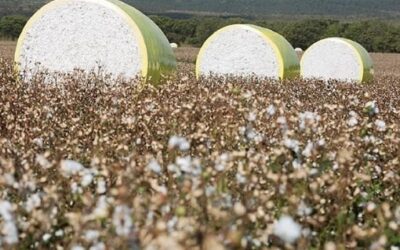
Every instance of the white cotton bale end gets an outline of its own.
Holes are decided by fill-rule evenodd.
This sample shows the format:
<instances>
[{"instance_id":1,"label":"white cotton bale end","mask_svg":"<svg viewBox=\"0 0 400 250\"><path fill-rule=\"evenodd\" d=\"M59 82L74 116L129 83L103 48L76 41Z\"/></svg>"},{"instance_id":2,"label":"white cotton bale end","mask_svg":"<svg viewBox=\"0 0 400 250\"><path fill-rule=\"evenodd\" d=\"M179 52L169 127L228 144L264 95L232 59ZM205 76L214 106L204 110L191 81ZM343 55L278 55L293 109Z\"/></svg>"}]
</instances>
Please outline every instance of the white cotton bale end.
<instances>
[{"instance_id":1,"label":"white cotton bale end","mask_svg":"<svg viewBox=\"0 0 400 250\"><path fill-rule=\"evenodd\" d=\"M172 43L170 44L171 48L176 49L178 48L178 44L176 43Z\"/></svg>"},{"instance_id":2,"label":"white cotton bale end","mask_svg":"<svg viewBox=\"0 0 400 250\"><path fill-rule=\"evenodd\" d=\"M304 79L318 79L326 81L334 80L351 83L358 83L367 82L373 79L373 63L368 51L359 44L353 41L343 38L326 38L312 45L304 54L301 61L301 74Z\"/></svg>"},{"instance_id":3,"label":"white cotton bale end","mask_svg":"<svg viewBox=\"0 0 400 250\"><path fill-rule=\"evenodd\" d=\"M297 77L299 73L299 61L296 53L291 45L284 37L273 31L255 25L239 24L235 24L223 28L213 34L204 44L201 49L197 58L196 67L196 78L212 76L254 77L261 78L284 79Z\"/></svg>"},{"instance_id":4,"label":"white cotton bale end","mask_svg":"<svg viewBox=\"0 0 400 250\"><path fill-rule=\"evenodd\" d=\"M143 14L134 8L118 0L55 0L41 8L27 23L18 41L15 58L20 72L30 72L24 75L28 78L39 71L44 70L48 72L63 73L69 73L77 69L87 72L100 70L105 73L111 74L113 79L121 77L125 79L142 77L152 82L157 83L161 76L170 72L176 68L176 61L168 40L156 24Z\"/></svg>"}]
</instances>

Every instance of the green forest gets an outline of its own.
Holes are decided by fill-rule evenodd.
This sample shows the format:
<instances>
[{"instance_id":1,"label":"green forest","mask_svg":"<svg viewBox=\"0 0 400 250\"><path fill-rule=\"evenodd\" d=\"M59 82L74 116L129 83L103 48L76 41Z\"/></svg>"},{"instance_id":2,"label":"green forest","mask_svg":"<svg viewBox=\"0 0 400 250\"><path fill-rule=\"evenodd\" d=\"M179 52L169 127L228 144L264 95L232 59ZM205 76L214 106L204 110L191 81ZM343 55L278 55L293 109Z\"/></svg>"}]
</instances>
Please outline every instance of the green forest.
<instances>
[{"instance_id":1,"label":"green forest","mask_svg":"<svg viewBox=\"0 0 400 250\"><path fill-rule=\"evenodd\" d=\"M400 25L388 22L372 20L366 21L362 21L342 22L337 20L315 19L310 19L291 21L274 21L259 19L251 20L240 18L205 18L175 19L157 16L150 16L165 33L170 41L178 43L199 46L214 32L218 29L227 25L237 23L249 23L259 25L273 30L281 34L288 39L294 47L307 48L313 43L321 39L328 37L345 37L356 41L362 44L368 50L372 52L393 52L400 53Z\"/></svg>"},{"instance_id":2,"label":"green forest","mask_svg":"<svg viewBox=\"0 0 400 250\"><path fill-rule=\"evenodd\" d=\"M216 13L222 13L244 15L260 17L273 16L288 16L292 17L296 16L300 17L309 16L315 16L366 17L380 17L387 18L400 17L400 0L305 0L214 0L128 0L127 2L134 4L141 9L149 11L162 12L174 10L177 11L196 11Z\"/></svg>"},{"instance_id":3,"label":"green forest","mask_svg":"<svg viewBox=\"0 0 400 250\"><path fill-rule=\"evenodd\" d=\"M194 14L198 13L207 14L218 14L248 16L261 18L270 17L287 17L291 18L298 17L316 16L348 18L371 18L398 19L400 16L400 0L125 0L123 1L134 6L147 13L157 13L161 14L170 13L189 13ZM50 0L0 0L0 16L20 14L29 15Z\"/></svg>"},{"instance_id":4,"label":"green forest","mask_svg":"<svg viewBox=\"0 0 400 250\"><path fill-rule=\"evenodd\" d=\"M196 17L185 19L175 19L163 16L150 16L155 23L162 29L170 41L183 45L201 46L204 41L214 32L218 29L227 25L237 23L250 23L262 26L273 30L285 36L294 47L307 48L313 43L323 38L336 36L349 38L362 44L368 50L372 52L391 52L400 53L400 25L392 22L375 20L343 22L337 20L317 19L308 19L292 21L274 21L259 19L229 18L209 17L204 18ZM0 37L7 39L16 39L27 21L27 17L21 16L5 16L0 19Z\"/></svg>"}]
</instances>

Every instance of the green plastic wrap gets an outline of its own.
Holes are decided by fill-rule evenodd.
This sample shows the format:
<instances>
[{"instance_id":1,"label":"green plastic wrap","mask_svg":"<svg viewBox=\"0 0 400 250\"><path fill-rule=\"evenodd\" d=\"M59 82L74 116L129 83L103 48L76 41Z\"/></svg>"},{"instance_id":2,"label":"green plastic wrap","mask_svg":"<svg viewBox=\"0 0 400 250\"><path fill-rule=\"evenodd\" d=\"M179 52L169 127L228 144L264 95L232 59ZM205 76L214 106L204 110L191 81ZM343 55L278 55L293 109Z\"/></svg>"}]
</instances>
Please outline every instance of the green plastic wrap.
<instances>
[{"instance_id":1,"label":"green plastic wrap","mask_svg":"<svg viewBox=\"0 0 400 250\"><path fill-rule=\"evenodd\" d=\"M358 55L360 59L360 64L361 64L363 68L362 72L362 76L360 76L361 82L368 82L372 80L373 80L374 75L373 62L368 52L363 46L356 42L348 39L342 38L340 38L350 44L357 52Z\"/></svg>"},{"instance_id":2,"label":"green plastic wrap","mask_svg":"<svg viewBox=\"0 0 400 250\"><path fill-rule=\"evenodd\" d=\"M250 30L258 33L264 38L266 42L272 46L275 52L278 57L279 65L279 79L290 79L295 78L299 76L300 69L299 60L297 54L292 46L284 37L277 33L271 30L261 27L255 25L247 24L233 24L235 25L230 25L223 28L214 33L204 44L201 49L198 56L196 66L196 75L198 79L201 74L200 70L200 66L203 59L204 52L212 41L216 38L219 34L227 29L236 28L242 28Z\"/></svg>"},{"instance_id":3,"label":"green plastic wrap","mask_svg":"<svg viewBox=\"0 0 400 250\"><path fill-rule=\"evenodd\" d=\"M144 40L145 50L147 54L147 73L145 77L151 81L157 83L160 79L162 75L166 75L175 70L176 68L176 60L172 49L168 40L164 34L161 30L152 20L136 9L129 5L122 2L118 0L107 0L122 9L132 20L137 26L141 32L142 36Z\"/></svg>"},{"instance_id":4,"label":"green plastic wrap","mask_svg":"<svg viewBox=\"0 0 400 250\"><path fill-rule=\"evenodd\" d=\"M176 60L169 42L164 34L152 20L136 9L118 0L83 0L88 2L92 2L104 5L111 8L124 17L125 21L129 24L135 34L138 38L142 69L141 70L141 76L152 83L157 84L163 75L167 75L176 69ZM41 8L28 22L21 34L16 48L15 59L18 65L21 53L21 49L28 31L44 13L56 7L68 2L72 0L55 0Z\"/></svg>"}]
</instances>

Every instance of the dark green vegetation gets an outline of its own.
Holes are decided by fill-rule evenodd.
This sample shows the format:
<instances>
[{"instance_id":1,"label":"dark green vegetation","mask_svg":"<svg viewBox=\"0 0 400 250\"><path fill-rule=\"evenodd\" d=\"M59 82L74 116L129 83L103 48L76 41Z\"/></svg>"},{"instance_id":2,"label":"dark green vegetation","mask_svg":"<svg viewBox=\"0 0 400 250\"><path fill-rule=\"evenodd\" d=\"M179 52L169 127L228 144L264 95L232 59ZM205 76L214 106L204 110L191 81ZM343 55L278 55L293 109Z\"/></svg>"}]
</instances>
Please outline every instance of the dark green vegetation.
<instances>
[{"instance_id":1,"label":"dark green vegetation","mask_svg":"<svg viewBox=\"0 0 400 250\"><path fill-rule=\"evenodd\" d=\"M138 7L148 11L164 12L169 11L198 11L216 13L223 13L254 16L288 16L292 17L295 16L299 17L312 15L317 16L323 15L328 16L363 17L382 17L387 18L400 17L400 1L396 0L381 0L379 1L373 0L291 0L217 0L219 1L211 0L157 0L127 0L126 2L135 4Z\"/></svg>"},{"instance_id":2,"label":"dark green vegetation","mask_svg":"<svg viewBox=\"0 0 400 250\"><path fill-rule=\"evenodd\" d=\"M337 16L349 18L367 17L392 18L396 18L400 17L400 1L396 0L300 0L293 0L193 0L126 0L123 2L134 5L146 12L167 13L189 13L194 14L198 13L239 15L254 16L286 16L290 17L319 16ZM11 13L16 14L30 14L49 0L0 0L0 16Z\"/></svg>"},{"instance_id":3,"label":"dark green vegetation","mask_svg":"<svg viewBox=\"0 0 400 250\"><path fill-rule=\"evenodd\" d=\"M23 28L27 20L28 19L24 16L5 16L1 18L0 19L0 38L12 39L16 39L19 35Z\"/></svg>"},{"instance_id":4,"label":"dark green vegetation","mask_svg":"<svg viewBox=\"0 0 400 250\"><path fill-rule=\"evenodd\" d=\"M50 1L42 0L0 0L0 16L20 14L23 15L30 15L35 11L41 6L47 2L49 2Z\"/></svg>"},{"instance_id":5,"label":"dark green vegetation","mask_svg":"<svg viewBox=\"0 0 400 250\"><path fill-rule=\"evenodd\" d=\"M166 34L170 41L182 44L187 44L199 46L216 30L229 24L240 23L252 23L269 28L281 34L289 40L294 47L308 48L311 44L323 38L335 36L345 37L356 41L362 44L368 50L372 52L400 52L400 25L382 21L368 21L340 22L335 20L313 19L290 21L271 21L259 19L255 20L236 18L231 18L227 19L214 17L204 18L178 19L173 19L166 17L153 16L152 18Z\"/></svg>"},{"instance_id":6,"label":"dark green vegetation","mask_svg":"<svg viewBox=\"0 0 400 250\"><path fill-rule=\"evenodd\" d=\"M150 0L128 0L127 2L144 11L161 13L163 14L150 16L167 35L171 42L190 45L199 46L214 32L218 29L229 24L238 23L253 23L276 31L284 36L296 47L307 48L313 43L323 38L334 36L346 37L360 43L372 52L400 52L400 24L396 20L360 19L356 20L338 21L344 15L357 18L364 17L372 18L380 16L386 18L399 17L400 1L394 0L373 1L369 0L329 0L325 1L317 0L294 1L290 0L282 0L277 3L268 3L277 1L267 0L260 0L206 1ZM23 16L8 16L12 14L18 14L29 16L38 8L46 2L46 0L0 0L0 38L16 39L27 19ZM207 15L215 14L236 15L239 11L242 16L247 14L247 18L233 17L206 17L192 16L201 13ZM331 19L326 19L326 16L336 16ZM324 14L324 18L319 16ZM288 15L293 20L289 20ZM277 17L281 17L278 21Z\"/></svg>"}]
</instances>

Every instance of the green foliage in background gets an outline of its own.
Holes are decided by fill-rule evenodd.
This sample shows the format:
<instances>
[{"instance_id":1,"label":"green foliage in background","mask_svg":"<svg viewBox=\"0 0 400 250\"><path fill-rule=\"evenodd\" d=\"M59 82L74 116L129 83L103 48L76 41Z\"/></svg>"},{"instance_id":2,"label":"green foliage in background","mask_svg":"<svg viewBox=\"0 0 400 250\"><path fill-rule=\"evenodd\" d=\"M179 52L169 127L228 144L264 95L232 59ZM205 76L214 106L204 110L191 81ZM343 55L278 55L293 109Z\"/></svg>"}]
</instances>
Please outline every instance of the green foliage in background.
<instances>
[{"instance_id":1,"label":"green foliage in background","mask_svg":"<svg viewBox=\"0 0 400 250\"><path fill-rule=\"evenodd\" d=\"M0 38L13 40L17 39L27 21L27 17L21 16L5 16L1 18L0 19Z\"/></svg>"},{"instance_id":2,"label":"green foliage in background","mask_svg":"<svg viewBox=\"0 0 400 250\"><path fill-rule=\"evenodd\" d=\"M258 19L226 18L209 17L205 18L196 17L187 19L174 19L166 17L152 16L152 18L166 34L170 41L182 44L187 44L197 46L201 46L208 37L214 32L220 28L230 24L241 23L249 23L254 24L274 30L284 36L295 47L306 49L312 44L324 38L331 37L344 37L358 42L364 46L368 51L375 52L389 52L400 53L400 24L386 21L373 20L365 21L341 22L336 20L316 19L311 19L291 21L274 21Z\"/></svg>"},{"instance_id":3,"label":"green foliage in background","mask_svg":"<svg viewBox=\"0 0 400 250\"><path fill-rule=\"evenodd\" d=\"M371 18L398 19L400 16L400 0L122 0L146 13L158 13L163 14L170 13L207 13L215 15L224 15L247 16L263 18L270 17L275 17L302 18L311 16L316 17L320 16L344 19ZM34 12L41 6L51 0L0 0L0 18L2 15L19 14L30 15Z\"/></svg>"},{"instance_id":4,"label":"green foliage in background","mask_svg":"<svg viewBox=\"0 0 400 250\"><path fill-rule=\"evenodd\" d=\"M208 37L217 30L227 25L238 23L249 23L254 24L274 30L284 36L295 47L306 49L315 42L327 37L344 37L358 42L364 46L369 52L387 52L400 53L400 24L395 22L374 20L343 22L337 20L319 19L310 19L290 21L275 21L263 19L228 18L214 17L195 17L184 19L175 19L163 16L151 16L152 20L161 28L171 42L175 42L181 45L186 45L201 46ZM5 16L0 19L0 38L11 39L17 39L28 18L23 16Z\"/></svg>"}]
</instances>

